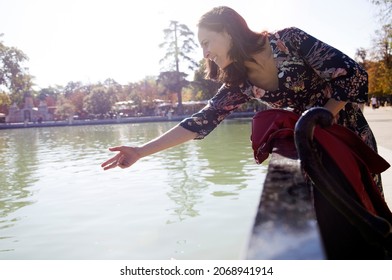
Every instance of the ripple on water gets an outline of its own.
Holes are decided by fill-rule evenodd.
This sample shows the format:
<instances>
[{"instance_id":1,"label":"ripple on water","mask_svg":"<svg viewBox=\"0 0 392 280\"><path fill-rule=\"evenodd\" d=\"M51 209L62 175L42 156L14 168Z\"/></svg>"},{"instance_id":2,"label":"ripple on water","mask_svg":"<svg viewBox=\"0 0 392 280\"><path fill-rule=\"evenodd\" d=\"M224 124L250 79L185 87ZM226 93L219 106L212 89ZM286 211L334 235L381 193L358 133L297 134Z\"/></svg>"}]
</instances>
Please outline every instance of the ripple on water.
<instances>
[{"instance_id":1,"label":"ripple on water","mask_svg":"<svg viewBox=\"0 0 392 280\"><path fill-rule=\"evenodd\" d=\"M0 143L0 158L4 172L0 173L0 259L171 259L229 259L238 258L248 234L257 207L264 167L254 164L249 146L249 124L232 122L223 124L203 141L193 141L143 159L129 169L102 171L100 164L115 154L108 151L107 147L125 144L136 145L151 139L172 127L173 123L46 128L3 131Z\"/></svg>"}]
</instances>

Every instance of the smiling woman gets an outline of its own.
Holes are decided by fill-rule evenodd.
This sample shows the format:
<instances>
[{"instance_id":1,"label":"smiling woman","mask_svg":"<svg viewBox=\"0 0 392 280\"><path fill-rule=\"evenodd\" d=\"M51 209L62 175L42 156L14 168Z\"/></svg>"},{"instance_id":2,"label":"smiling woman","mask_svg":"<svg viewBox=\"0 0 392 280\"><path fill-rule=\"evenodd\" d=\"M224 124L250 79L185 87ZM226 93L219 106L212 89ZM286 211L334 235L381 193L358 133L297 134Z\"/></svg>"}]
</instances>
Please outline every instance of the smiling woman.
<instances>
[{"instance_id":1,"label":"smiling woman","mask_svg":"<svg viewBox=\"0 0 392 280\"><path fill-rule=\"evenodd\" d=\"M225 68L227 66L232 62L228 54L231 47L231 39L230 35L226 32L221 33L208 30L204 28L199 28L199 32L198 35L200 44L203 50L203 57L213 62L221 68Z\"/></svg>"},{"instance_id":2,"label":"smiling woman","mask_svg":"<svg viewBox=\"0 0 392 280\"><path fill-rule=\"evenodd\" d=\"M324 107L336 124L351 136L369 149L377 152L377 145L373 134L359 106L368 100L368 75L361 65L339 50L296 27L290 27L272 32L256 32L250 29L242 16L228 6L219 6L211 9L200 17L198 37L203 50L206 68L206 78L220 82L223 84L206 106L159 136L142 145L119 146L110 148L114 155L100 165L104 170L129 168L141 159L192 140L201 140L207 136L232 113L248 102L256 100L267 103L270 107L281 109L268 111L276 117L287 111L298 117L315 108ZM377 207L383 207L383 189L381 181L380 170L374 170L379 174L371 174L371 188L365 190L368 195L376 193L379 198ZM271 127L278 127L263 117L261 122L251 130L263 135ZM329 208L318 201L315 206L317 218L322 222L324 212L329 212ZM339 147L328 141L327 148L339 154ZM224 141L221 145L231 146L231 142ZM338 135L339 140L344 142L345 137ZM316 190L317 185L309 180ZM337 214L330 219L338 219ZM345 165L349 172L350 165ZM285 118L280 123L286 123ZM381 162L382 158L375 160Z\"/></svg>"}]
</instances>

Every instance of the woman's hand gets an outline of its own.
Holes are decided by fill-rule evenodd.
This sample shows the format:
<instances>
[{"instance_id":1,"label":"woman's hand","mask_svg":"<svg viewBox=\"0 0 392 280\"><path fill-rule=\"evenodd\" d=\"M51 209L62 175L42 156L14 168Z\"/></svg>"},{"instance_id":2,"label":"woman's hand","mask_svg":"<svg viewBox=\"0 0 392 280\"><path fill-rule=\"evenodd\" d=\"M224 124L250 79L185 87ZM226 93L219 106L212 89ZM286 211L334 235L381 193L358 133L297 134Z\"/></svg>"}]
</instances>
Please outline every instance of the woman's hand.
<instances>
[{"instance_id":1,"label":"woman's hand","mask_svg":"<svg viewBox=\"0 0 392 280\"><path fill-rule=\"evenodd\" d=\"M101 166L104 170L108 170L117 167L124 168L128 168L141 158L140 154L138 152L138 148L134 147L122 146L117 146L119 147L113 147L108 149L113 152L118 152L116 155L108 160L101 164Z\"/></svg>"},{"instance_id":2,"label":"woman's hand","mask_svg":"<svg viewBox=\"0 0 392 280\"><path fill-rule=\"evenodd\" d=\"M179 124L165 133L158 137L145 144L138 147L121 146L110 148L108 150L119 153L100 165L105 170L111 169L117 167L124 168L128 168L141 158L161 151L180 144L195 138L198 134L195 132L193 132L181 127Z\"/></svg>"}]
</instances>

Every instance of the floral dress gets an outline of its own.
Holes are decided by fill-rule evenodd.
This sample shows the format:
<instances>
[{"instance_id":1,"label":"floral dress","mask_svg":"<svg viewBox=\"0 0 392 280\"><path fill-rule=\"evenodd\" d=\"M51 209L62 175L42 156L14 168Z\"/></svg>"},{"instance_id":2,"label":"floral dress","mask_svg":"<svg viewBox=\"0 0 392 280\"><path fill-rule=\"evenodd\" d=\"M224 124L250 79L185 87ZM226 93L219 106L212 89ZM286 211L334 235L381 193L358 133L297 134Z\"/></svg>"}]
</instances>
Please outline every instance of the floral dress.
<instances>
[{"instance_id":1,"label":"floral dress","mask_svg":"<svg viewBox=\"0 0 392 280\"><path fill-rule=\"evenodd\" d=\"M299 114L310 108L324 106L330 98L340 101L347 101L345 108L339 112L336 122L348 128L361 137L363 141L377 151L376 141L362 112L359 107L358 103L363 103L367 101L368 82L367 75L363 68L345 54L299 29L292 27L269 34L269 40L278 71L279 87L276 91L267 91L253 86L250 81L244 81L243 85L236 87L222 86L217 93L202 110L183 120L180 125L188 130L199 133L196 139L202 139L207 135L227 116L241 105L253 99L258 99L272 107L289 109Z\"/></svg>"}]
</instances>

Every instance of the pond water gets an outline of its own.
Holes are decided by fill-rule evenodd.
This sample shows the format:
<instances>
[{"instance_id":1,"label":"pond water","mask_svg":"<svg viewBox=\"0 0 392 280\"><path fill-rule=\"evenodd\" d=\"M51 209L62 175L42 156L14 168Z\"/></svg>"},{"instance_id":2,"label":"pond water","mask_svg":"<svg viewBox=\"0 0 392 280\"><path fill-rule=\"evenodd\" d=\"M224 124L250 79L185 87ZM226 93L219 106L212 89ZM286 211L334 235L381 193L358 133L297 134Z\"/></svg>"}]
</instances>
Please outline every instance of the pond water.
<instances>
[{"instance_id":1,"label":"pond water","mask_svg":"<svg viewBox=\"0 0 392 280\"><path fill-rule=\"evenodd\" d=\"M204 140L190 142L142 159L129 169L103 171L99 165L113 154L106 148L117 145L137 145L145 142L174 126L174 122L160 123L126 124L13 129L0 131L0 259L174 259L239 259L243 257L257 208L267 167L254 162L250 142L250 119L225 121Z\"/></svg>"}]
</instances>

